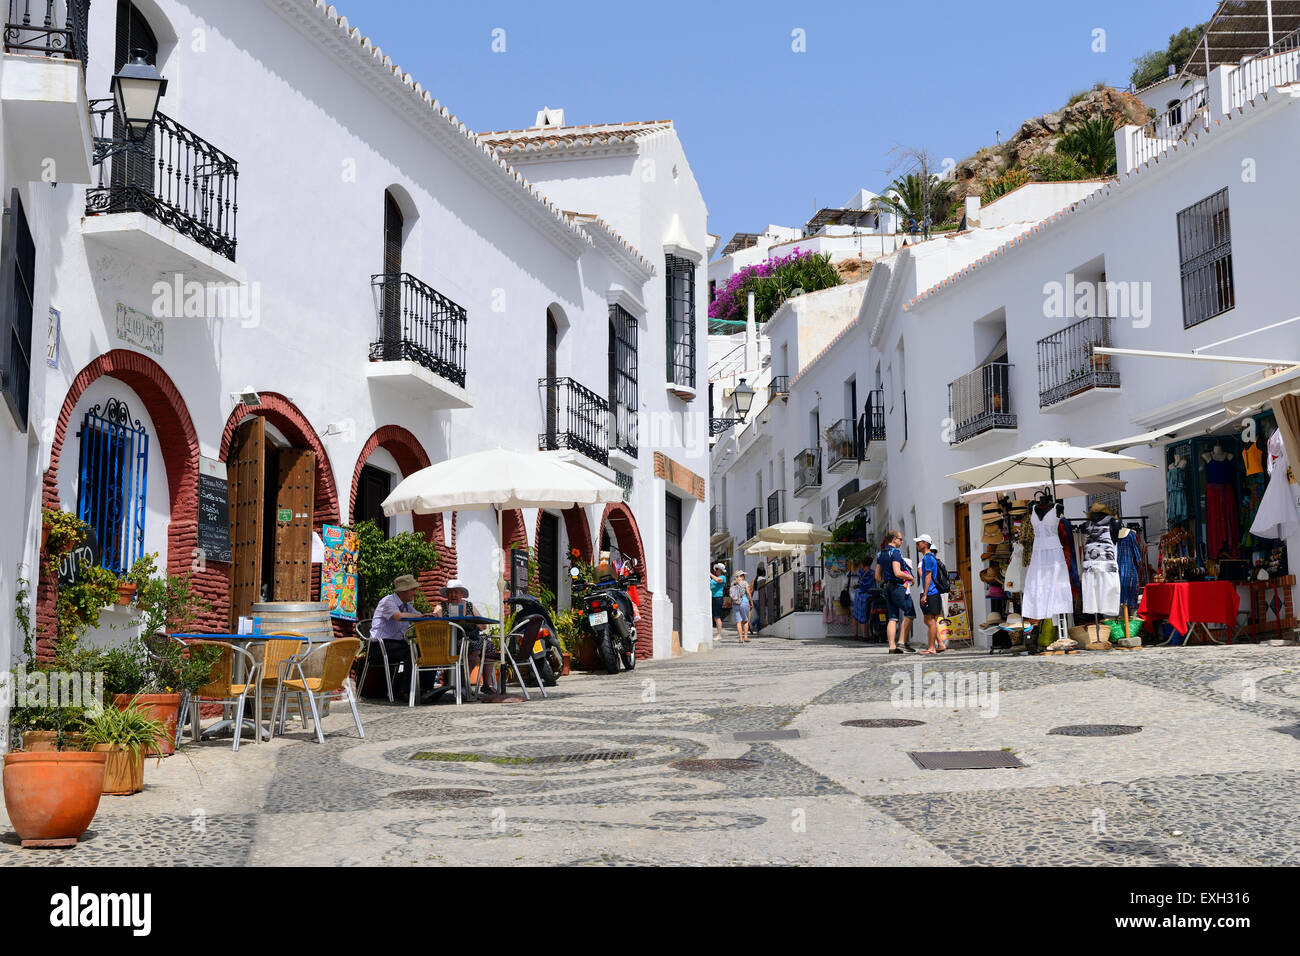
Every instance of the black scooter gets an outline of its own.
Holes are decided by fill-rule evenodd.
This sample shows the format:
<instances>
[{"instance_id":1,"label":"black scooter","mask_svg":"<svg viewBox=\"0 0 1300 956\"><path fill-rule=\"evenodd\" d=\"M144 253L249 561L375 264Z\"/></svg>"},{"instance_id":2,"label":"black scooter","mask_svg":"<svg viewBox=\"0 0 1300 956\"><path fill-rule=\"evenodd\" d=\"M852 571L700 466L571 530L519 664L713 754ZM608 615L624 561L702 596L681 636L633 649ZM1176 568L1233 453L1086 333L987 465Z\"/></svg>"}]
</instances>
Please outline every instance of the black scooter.
<instances>
[{"instance_id":1,"label":"black scooter","mask_svg":"<svg viewBox=\"0 0 1300 956\"><path fill-rule=\"evenodd\" d=\"M526 657L532 657L545 686L556 686L563 665L562 650L551 615L543 603L535 596L528 594L517 594L507 599L507 605L513 609L516 622L527 620L527 625L521 635L513 636L510 650L511 656L517 661L522 661Z\"/></svg>"},{"instance_id":2,"label":"black scooter","mask_svg":"<svg viewBox=\"0 0 1300 956\"><path fill-rule=\"evenodd\" d=\"M583 610L583 627L596 642L602 664L607 674L617 674L621 666L629 671L635 669L635 608L625 588L641 583L639 576L631 574L607 578L593 584L584 584L577 580L579 572L576 568L571 571L573 578L573 604Z\"/></svg>"}]
</instances>

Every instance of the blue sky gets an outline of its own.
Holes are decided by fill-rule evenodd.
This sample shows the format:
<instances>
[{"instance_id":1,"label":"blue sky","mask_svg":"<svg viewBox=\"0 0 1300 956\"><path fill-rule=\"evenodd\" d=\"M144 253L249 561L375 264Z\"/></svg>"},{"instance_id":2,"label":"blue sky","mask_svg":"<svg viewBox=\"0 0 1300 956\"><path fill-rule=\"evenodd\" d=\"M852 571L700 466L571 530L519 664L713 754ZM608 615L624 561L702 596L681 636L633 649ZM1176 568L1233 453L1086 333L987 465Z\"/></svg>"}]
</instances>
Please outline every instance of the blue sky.
<instances>
[{"instance_id":1,"label":"blue sky","mask_svg":"<svg viewBox=\"0 0 1300 956\"><path fill-rule=\"evenodd\" d=\"M724 237L773 223L801 225L818 206L838 205L863 186L877 192L888 183L896 145L921 145L937 158L960 159L1013 133L1025 119L1063 106L1070 94L1102 80L1125 89L1135 55L1165 45L1171 32L1207 19L1216 5L1208 0L1094 0L1087 4L1016 0L1005 2L722 2L651 4L614 0L603 2L434 2L430 0L335 0L337 7L471 128L478 131L527 127L542 106L563 107L570 124L673 119L710 211L709 231ZM493 30L504 30L505 52L492 52ZM794 30L803 30L805 52L793 52ZM1104 30L1105 52L1094 52L1094 30Z\"/></svg>"}]
</instances>

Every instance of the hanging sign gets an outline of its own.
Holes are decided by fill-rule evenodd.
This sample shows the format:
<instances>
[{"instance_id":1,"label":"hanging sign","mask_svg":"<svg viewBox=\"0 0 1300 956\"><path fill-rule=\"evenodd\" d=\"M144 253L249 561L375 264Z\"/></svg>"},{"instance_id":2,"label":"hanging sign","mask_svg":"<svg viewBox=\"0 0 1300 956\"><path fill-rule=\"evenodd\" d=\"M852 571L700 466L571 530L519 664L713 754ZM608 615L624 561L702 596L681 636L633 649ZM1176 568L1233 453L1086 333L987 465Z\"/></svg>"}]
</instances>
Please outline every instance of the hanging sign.
<instances>
[{"instance_id":1,"label":"hanging sign","mask_svg":"<svg viewBox=\"0 0 1300 956\"><path fill-rule=\"evenodd\" d=\"M57 585L61 588L71 587L81 579L90 568L98 564L100 556L94 540L92 536L84 543L67 552L60 554L58 560Z\"/></svg>"},{"instance_id":2,"label":"hanging sign","mask_svg":"<svg viewBox=\"0 0 1300 956\"><path fill-rule=\"evenodd\" d=\"M515 548L511 550L510 585L512 593L516 595L526 593L529 583L528 552L524 549Z\"/></svg>"},{"instance_id":3,"label":"hanging sign","mask_svg":"<svg viewBox=\"0 0 1300 956\"><path fill-rule=\"evenodd\" d=\"M321 564L321 587L320 600L327 605L331 617L353 621L357 619L358 559L359 546L356 533L351 528L329 525L323 525L320 534L324 547L323 560Z\"/></svg>"}]
</instances>

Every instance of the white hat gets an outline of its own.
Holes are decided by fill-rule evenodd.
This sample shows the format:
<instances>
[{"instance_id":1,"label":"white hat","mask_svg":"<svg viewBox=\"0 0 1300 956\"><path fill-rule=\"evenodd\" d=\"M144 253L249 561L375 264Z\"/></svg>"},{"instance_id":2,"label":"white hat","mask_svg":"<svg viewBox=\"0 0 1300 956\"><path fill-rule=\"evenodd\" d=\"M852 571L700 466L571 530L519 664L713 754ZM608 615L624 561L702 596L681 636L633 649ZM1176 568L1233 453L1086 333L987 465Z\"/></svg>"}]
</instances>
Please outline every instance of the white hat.
<instances>
[{"instance_id":1,"label":"white hat","mask_svg":"<svg viewBox=\"0 0 1300 956\"><path fill-rule=\"evenodd\" d=\"M725 564L721 562L718 562L713 565L713 570L721 572L725 570Z\"/></svg>"},{"instance_id":2,"label":"white hat","mask_svg":"<svg viewBox=\"0 0 1300 956\"><path fill-rule=\"evenodd\" d=\"M456 589L464 590L468 594L469 588L461 579L451 579L441 588L441 593L444 597L448 595L449 591Z\"/></svg>"},{"instance_id":3,"label":"white hat","mask_svg":"<svg viewBox=\"0 0 1300 956\"><path fill-rule=\"evenodd\" d=\"M735 571L735 577L742 577L746 576L746 572L743 569Z\"/></svg>"},{"instance_id":4,"label":"white hat","mask_svg":"<svg viewBox=\"0 0 1300 956\"><path fill-rule=\"evenodd\" d=\"M933 539L928 533L924 533L913 539L915 543L924 542L929 546L933 548Z\"/></svg>"}]
</instances>

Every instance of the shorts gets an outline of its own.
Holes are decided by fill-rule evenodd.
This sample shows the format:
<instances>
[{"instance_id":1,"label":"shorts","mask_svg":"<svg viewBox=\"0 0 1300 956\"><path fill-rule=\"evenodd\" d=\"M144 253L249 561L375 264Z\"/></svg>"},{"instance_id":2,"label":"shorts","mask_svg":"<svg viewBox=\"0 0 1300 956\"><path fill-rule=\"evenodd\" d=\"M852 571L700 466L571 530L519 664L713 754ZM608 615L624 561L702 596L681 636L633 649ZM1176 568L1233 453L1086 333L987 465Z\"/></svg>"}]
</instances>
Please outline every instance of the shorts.
<instances>
[{"instance_id":1,"label":"shorts","mask_svg":"<svg viewBox=\"0 0 1300 956\"><path fill-rule=\"evenodd\" d=\"M724 599L722 596L712 596L712 616L714 620L721 620L725 618Z\"/></svg>"},{"instance_id":2,"label":"shorts","mask_svg":"<svg viewBox=\"0 0 1300 956\"><path fill-rule=\"evenodd\" d=\"M905 586L899 583L891 583L884 586L883 591L886 607L886 616L888 620L900 622L906 617L915 617L915 611L911 597Z\"/></svg>"},{"instance_id":3,"label":"shorts","mask_svg":"<svg viewBox=\"0 0 1300 956\"><path fill-rule=\"evenodd\" d=\"M921 610L923 615L927 617L937 617L942 616L942 596L939 594L932 594L925 597L921 603Z\"/></svg>"},{"instance_id":4,"label":"shorts","mask_svg":"<svg viewBox=\"0 0 1300 956\"><path fill-rule=\"evenodd\" d=\"M733 605L732 611L733 615L733 619L735 623L748 623L750 616L750 612L751 606L748 600L746 600L737 605Z\"/></svg>"}]
</instances>

